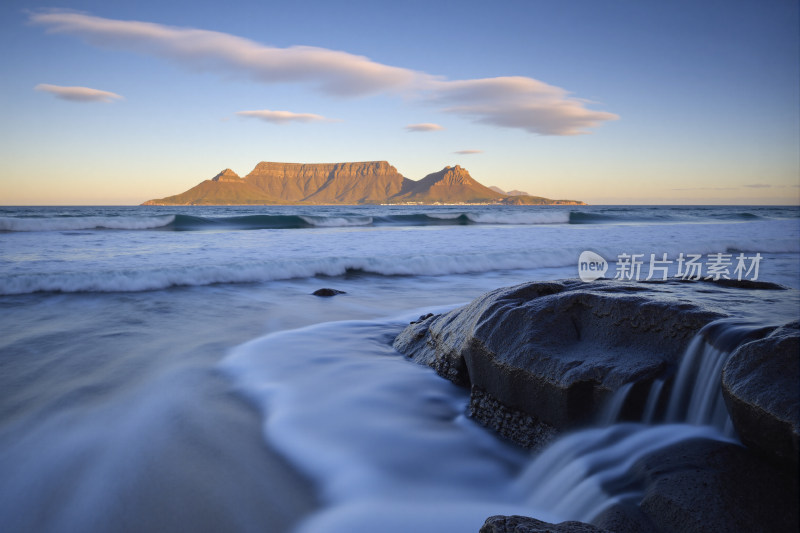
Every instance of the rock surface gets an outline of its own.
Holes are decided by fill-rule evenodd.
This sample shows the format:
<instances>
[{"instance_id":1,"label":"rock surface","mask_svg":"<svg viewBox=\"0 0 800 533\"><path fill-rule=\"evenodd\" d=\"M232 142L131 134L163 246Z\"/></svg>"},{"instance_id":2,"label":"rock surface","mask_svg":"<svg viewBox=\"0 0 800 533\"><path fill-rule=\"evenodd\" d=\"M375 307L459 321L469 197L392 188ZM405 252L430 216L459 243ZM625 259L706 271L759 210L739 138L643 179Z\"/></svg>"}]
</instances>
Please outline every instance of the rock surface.
<instances>
[{"instance_id":1,"label":"rock surface","mask_svg":"<svg viewBox=\"0 0 800 533\"><path fill-rule=\"evenodd\" d=\"M322 288L313 292L312 295L323 297L331 297L340 294L346 294L346 292L340 290L329 288Z\"/></svg>"},{"instance_id":2,"label":"rock surface","mask_svg":"<svg viewBox=\"0 0 800 533\"><path fill-rule=\"evenodd\" d=\"M728 443L710 440L689 440L660 450L638 463L634 473L644 485L644 496L639 505L640 509L655 526L657 531L674 531L684 533L697 533L711 531L776 532L798 532L797 480L762 460L746 448ZM620 528L616 533L628 533Z\"/></svg>"},{"instance_id":3,"label":"rock surface","mask_svg":"<svg viewBox=\"0 0 800 533\"><path fill-rule=\"evenodd\" d=\"M418 181L407 179L386 161L320 164L261 162L243 179L228 168L215 176L180 194L145 202L141 205L231 205L264 204L337 204L428 203L467 203L502 202L507 197L482 185L472 178L466 170L458 166L445 168ZM564 203L537 197L536 204ZM583 203L566 201L575 204Z\"/></svg>"},{"instance_id":4,"label":"rock surface","mask_svg":"<svg viewBox=\"0 0 800 533\"><path fill-rule=\"evenodd\" d=\"M580 522L571 521L554 524L548 523L532 518L521 516L498 516L489 517L481 528L479 533L611 533L606 530L592 525Z\"/></svg>"},{"instance_id":5,"label":"rock surface","mask_svg":"<svg viewBox=\"0 0 800 533\"><path fill-rule=\"evenodd\" d=\"M496 290L481 296L465 307L409 325L395 340L394 347L419 363L431 366L442 376L482 394L481 400L494 399L513 412L518 411L556 429L574 427L593 418L605 399L624 384L640 382L642 390L676 364L691 339L700 328L721 315L674 299L654 297L653 291L639 284L608 281L589 284L574 280L555 282L536 282ZM648 297L638 295L644 291Z\"/></svg>"},{"instance_id":6,"label":"rock surface","mask_svg":"<svg viewBox=\"0 0 800 533\"><path fill-rule=\"evenodd\" d=\"M765 338L744 344L731 354L722 372L722 391L728 410L737 433L742 442L774 463L797 475L800 435L800 323L795 322L777 329Z\"/></svg>"}]
</instances>

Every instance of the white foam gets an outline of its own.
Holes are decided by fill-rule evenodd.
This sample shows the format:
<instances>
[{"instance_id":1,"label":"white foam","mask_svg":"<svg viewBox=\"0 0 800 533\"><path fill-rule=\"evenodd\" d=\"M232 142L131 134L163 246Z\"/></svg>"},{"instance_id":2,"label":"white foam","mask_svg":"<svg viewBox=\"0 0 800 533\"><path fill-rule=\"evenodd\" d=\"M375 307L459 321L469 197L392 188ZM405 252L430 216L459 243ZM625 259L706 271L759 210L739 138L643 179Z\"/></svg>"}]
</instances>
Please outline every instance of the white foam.
<instances>
[{"instance_id":1,"label":"white foam","mask_svg":"<svg viewBox=\"0 0 800 533\"><path fill-rule=\"evenodd\" d=\"M302 215L299 217L309 224L320 227L337 227L360 226L364 226L372 224L373 218L369 216L347 217L323 217Z\"/></svg>"},{"instance_id":2,"label":"white foam","mask_svg":"<svg viewBox=\"0 0 800 533\"><path fill-rule=\"evenodd\" d=\"M403 324L354 321L324 324L270 335L236 348L221 366L234 379L238 389L256 404L263 414L263 434L267 441L317 484L324 507L299 527L300 532L326 531L330 533L368 530L440 532L477 531L487 516L500 513L535 513L530 506L505 500L511 477L525 463L527 454L496 439L493 435L463 417L467 393L435 374L432 370L407 362L386 343L386 333L399 331ZM539 516L549 516L547 512L535 512Z\"/></svg>"},{"instance_id":3,"label":"white foam","mask_svg":"<svg viewBox=\"0 0 800 533\"><path fill-rule=\"evenodd\" d=\"M530 211L526 210L517 212L479 213L466 213L467 218L475 222L485 224L512 224L527 225L550 224L564 224L569 223L570 215L568 211Z\"/></svg>"},{"instance_id":4,"label":"white foam","mask_svg":"<svg viewBox=\"0 0 800 533\"><path fill-rule=\"evenodd\" d=\"M135 230L150 229L166 226L174 221L175 217L170 215L162 216L125 216L105 217L99 216L36 218L10 217L0 217L0 231L36 232L41 231L71 231L97 229Z\"/></svg>"}]
</instances>

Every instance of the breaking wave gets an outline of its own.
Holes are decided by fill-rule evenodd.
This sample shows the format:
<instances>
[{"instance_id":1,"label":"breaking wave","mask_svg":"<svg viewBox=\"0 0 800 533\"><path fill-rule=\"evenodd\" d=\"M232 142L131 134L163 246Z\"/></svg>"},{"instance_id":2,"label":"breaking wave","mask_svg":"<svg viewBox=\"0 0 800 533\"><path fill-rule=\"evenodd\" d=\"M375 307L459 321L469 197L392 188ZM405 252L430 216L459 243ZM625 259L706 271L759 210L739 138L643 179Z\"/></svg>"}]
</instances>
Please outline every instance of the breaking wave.
<instances>
[{"instance_id":1,"label":"breaking wave","mask_svg":"<svg viewBox=\"0 0 800 533\"><path fill-rule=\"evenodd\" d=\"M0 295L26 294L37 292L138 292L184 286L201 286L225 283L253 283L324 276L340 276L350 274L364 274L388 276L467 274L503 270L555 267L574 263L574 252L555 250L548 254L537 252L524 252L500 255L495 254L429 255L371 257L343 257L285 260L215 265L185 265L147 269L12 274L0 278Z\"/></svg>"},{"instance_id":2,"label":"breaking wave","mask_svg":"<svg viewBox=\"0 0 800 533\"><path fill-rule=\"evenodd\" d=\"M165 227L173 224L176 219L176 215L164 215L162 216L74 216L52 217L0 217L0 231L17 232L60 231L69 231L103 229L116 230L145 230Z\"/></svg>"},{"instance_id":3,"label":"breaking wave","mask_svg":"<svg viewBox=\"0 0 800 533\"><path fill-rule=\"evenodd\" d=\"M379 227L384 226L406 227L419 226L599 224L668 223L747 222L771 218L747 211L705 210L690 211L682 207L673 211L662 209L649 212L645 208L601 207L586 209L566 209L538 206L533 208L516 207L465 211L389 212L360 214L252 214L232 216L200 216L188 214L167 214L156 216L82 216L16 217L0 216L0 231L13 232L102 230L161 230L184 231L282 229L302 229L365 226ZM790 219L796 217L798 212L786 212Z\"/></svg>"}]
</instances>

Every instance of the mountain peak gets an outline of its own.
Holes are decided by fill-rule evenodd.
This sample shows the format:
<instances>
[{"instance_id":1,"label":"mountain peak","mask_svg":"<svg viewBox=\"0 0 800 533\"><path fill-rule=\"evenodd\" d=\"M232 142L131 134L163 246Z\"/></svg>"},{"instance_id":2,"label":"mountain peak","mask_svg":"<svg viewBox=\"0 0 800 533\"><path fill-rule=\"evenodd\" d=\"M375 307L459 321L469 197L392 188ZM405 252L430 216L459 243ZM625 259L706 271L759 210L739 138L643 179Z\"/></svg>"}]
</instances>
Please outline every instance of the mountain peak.
<instances>
[{"instance_id":1,"label":"mountain peak","mask_svg":"<svg viewBox=\"0 0 800 533\"><path fill-rule=\"evenodd\" d=\"M212 178L212 181L222 182L229 181L241 181L242 179L233 171L229 168L225 169Z\"/></svg>"}]
</instances>

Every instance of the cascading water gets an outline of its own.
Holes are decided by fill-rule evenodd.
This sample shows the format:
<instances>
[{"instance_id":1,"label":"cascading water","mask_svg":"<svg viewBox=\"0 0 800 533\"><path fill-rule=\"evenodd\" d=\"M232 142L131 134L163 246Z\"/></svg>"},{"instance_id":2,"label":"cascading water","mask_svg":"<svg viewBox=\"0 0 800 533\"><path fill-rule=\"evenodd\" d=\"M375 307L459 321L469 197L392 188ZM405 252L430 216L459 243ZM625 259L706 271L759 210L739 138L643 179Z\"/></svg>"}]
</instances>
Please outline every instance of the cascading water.
<instances>
[{"instance_id":1,"label":"cascading water","mask_svg":"<svg viewBox=\"0 0 800 533\"><path fill-rule=\"evenodd\" d=\"M527 468L516 484L515 490L528 495L528 501L536 507L551 510L556 516L589 522L605 509L620 501L637 501L642 493L629 474L636 462L654 452L685 440L699 438L734 441L734 432L721 395L720 382L721 371L730 354L741 344L764 336L769 329L721 319L704 327L691 342L682 359L671 392L666 389L664 380L655 380L643 410L641 423L615 423L632 389L632 384L626 384L613 395L598 419L599 427L575 432L560 439L540 454ZM657 410L663 393L669 392L667 412L663 423L653 424L658 419Z\"/></svg>"}]
</instances>

